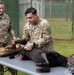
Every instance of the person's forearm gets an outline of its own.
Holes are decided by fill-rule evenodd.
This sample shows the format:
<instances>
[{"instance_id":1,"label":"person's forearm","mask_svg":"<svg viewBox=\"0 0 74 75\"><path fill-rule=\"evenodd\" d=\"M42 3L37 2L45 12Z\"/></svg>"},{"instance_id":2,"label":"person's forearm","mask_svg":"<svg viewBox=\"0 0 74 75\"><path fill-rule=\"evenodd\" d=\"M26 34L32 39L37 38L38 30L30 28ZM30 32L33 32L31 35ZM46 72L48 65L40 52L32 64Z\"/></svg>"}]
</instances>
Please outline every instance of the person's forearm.
<instances>
[{"instance_id":1,"label":"person's forearm","mask_svg":"<svg viewBox=\"0 0 74 75\"><path fill-rule=\"evenodd\" d=\"M32 42L37 46L40 47L47 43L49 40L49 38L45 39L44 38L40 39Z\"/></svg>"},{"instance_id":2,"label":"person's forearm","mask_svg":"<svg viewBox=\"0 0 74 75\"><path fill-rule=\"evenodd\" d=\"M16 39L15 34L13 29L11 29L10 34L10 36L13 37L11 38L15 40Z\"/></svg>"}]
</instances>

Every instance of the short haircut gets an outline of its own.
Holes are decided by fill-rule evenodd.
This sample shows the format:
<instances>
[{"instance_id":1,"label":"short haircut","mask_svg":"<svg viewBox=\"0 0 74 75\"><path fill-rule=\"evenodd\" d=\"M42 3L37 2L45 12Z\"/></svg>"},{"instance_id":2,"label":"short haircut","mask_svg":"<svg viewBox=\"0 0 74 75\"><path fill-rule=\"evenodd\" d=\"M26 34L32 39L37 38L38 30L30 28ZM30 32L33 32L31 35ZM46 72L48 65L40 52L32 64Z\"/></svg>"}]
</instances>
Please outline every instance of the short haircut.
<instances>
[{"instance_id":1,"label":"short haircut","mask_svg":"<svg viewBox=\"0 0 74 75\"><path fill-rule=\"evenodd\" d=\"M35 8L31 7L29 8L25 11L25 15L29 14L27 13L37 14L37 10Z\"/></svg>"},{"instance_id":2,"label":"short haircut","mask_svg":"<svg viewBox=\"0 0 74 75\"><path fill-rule=\"evenodd\" d=\"M1 0L0 0L0 4L4 4L5 3Z\"/></svg>"}]
</instances>

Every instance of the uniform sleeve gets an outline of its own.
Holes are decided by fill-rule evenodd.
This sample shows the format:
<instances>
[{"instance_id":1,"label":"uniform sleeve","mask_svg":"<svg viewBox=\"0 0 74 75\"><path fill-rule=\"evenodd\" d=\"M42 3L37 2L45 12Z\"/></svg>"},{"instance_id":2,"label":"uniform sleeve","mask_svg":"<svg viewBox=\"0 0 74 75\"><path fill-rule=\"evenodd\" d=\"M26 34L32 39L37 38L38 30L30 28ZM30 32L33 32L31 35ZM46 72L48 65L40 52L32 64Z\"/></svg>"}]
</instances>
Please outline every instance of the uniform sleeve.
<instances>
[{"instance_id":1,"label":"uniform sleeve","mask_svg":"<svg viewBox=\"0 0 74 75\"><path fill-rule=\"evenodd\" d=\"M28 40L30 39L30 36L27 30L26 24L25 26L24 24L23 34L22 38Z\"/></svg>"},{"instance_id":2,"label":"uniform sleeve","mask_svg":"<svg viewBox=\"0 0 74 75\"><path fill-rule=\"evenodd\" d=\"M51 33L51 29L49 23L46 21L41 24L43 24L42 29L41 38L35 41L33 42L40 47L44 45L45 44L50 41Z\"/></svg>"},{"instance_id":3,"label":"uniform sleeve","mask_svg":"<svg viewBox=\"0 0 74 75\"><path fill-rule=\"evenodd\" d=\"M9 27L8 31L10 35L13 39L15 39L15 35L12 23L11 24L11 20L9 23Z\"/></svg>"}]
</instances>

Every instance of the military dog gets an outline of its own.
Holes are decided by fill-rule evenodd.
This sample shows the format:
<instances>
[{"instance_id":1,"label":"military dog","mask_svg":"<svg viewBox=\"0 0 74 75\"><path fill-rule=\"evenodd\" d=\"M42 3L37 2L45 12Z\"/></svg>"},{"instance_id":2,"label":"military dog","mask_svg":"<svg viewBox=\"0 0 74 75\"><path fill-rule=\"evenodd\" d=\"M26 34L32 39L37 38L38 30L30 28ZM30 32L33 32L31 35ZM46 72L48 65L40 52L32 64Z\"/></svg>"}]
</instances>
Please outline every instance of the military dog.
<instances>
[{"instance_id":1,"label":"military dog","mask_svg":"<svg viewBox=\"0 0 74 75\"><path fill-rule=\"evenodd\" d=\"M34 47L31 51L26 51L28 50L22 49L22 50L19 54L19 58L22 60L32 60L37 64L35 65L39 68L36 69L38 73L39 72L50 72L50 68L53 67L61 66L66 67L68 66L68 62L67 57L66 57L62 55L57 52L50 52L44 51ZM14 41L14 42L11 47L6 47L11 49L16 48L16 44L21 44L25 45L27 42L26 40L22 39L23 40L18 40Z\"/></svg>"}]
</instances>

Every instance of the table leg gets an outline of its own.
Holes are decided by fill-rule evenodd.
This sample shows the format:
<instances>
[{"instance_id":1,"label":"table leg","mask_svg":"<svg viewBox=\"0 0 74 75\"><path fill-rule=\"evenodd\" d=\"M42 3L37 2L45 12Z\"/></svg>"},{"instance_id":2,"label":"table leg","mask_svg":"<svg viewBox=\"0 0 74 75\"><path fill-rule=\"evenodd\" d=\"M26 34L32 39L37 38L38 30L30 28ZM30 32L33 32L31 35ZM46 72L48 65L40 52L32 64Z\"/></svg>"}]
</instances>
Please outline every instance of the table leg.
<instances>
[{"instance_id":1,"label":"table leg","mask_svg":"<svg viewBox=\"0 0 74 75\"><path fill-rule=\"evenodd\" d=\"M17 75L17 70L11 69L12 68L8 68L8 70L11 74L12 75Z\"/></svg>"},{"instance_id":2,"label":"table leg","mask_svg":"<svg viewBox=\"0 0 74 75\"><path fill-rule=\"evenodd\" d=\"M0 75L4 75L4 69L3 65L0 65Z\"/></svg>"}]
</instances>

